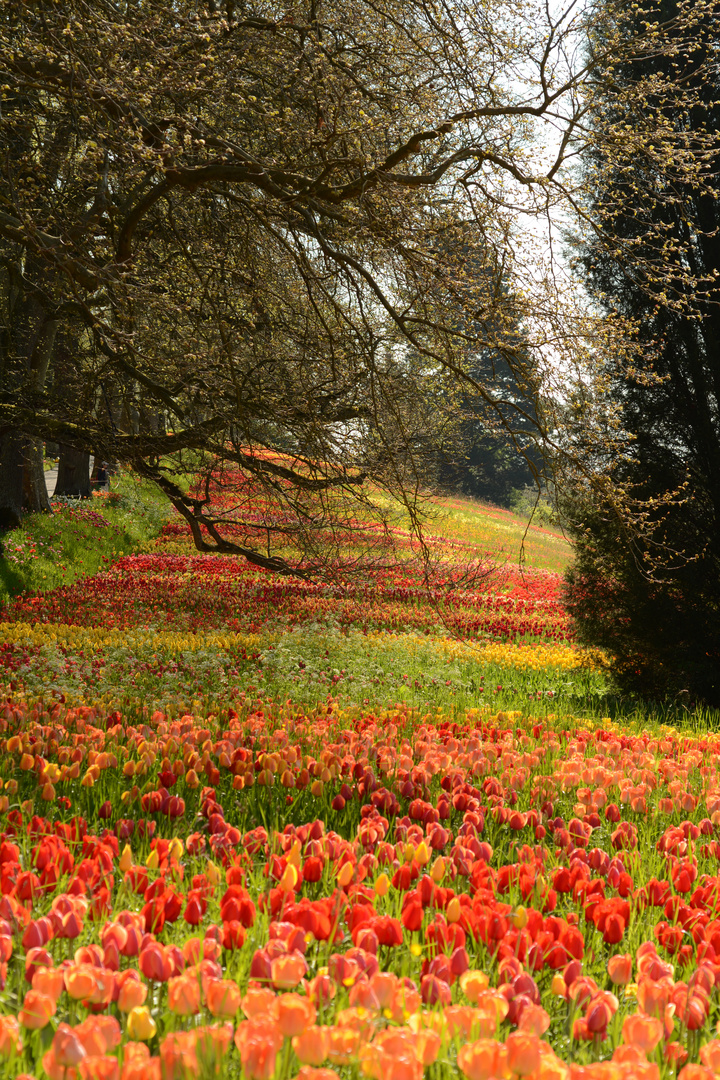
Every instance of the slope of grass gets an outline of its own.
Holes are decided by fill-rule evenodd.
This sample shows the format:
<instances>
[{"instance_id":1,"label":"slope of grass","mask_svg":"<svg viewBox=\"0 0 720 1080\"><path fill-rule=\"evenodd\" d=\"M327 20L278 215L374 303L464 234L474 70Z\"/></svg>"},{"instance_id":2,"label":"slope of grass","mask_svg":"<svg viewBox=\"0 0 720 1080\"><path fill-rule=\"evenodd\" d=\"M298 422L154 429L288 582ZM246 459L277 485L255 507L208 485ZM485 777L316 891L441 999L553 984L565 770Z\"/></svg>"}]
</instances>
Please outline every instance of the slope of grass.
<instances>
[{"instance_id":1,"label":"slope of grass","mask_svg":"<svg viewBox=\"0 0 720 1080\"><path fill-rule=\"evenodd\" d=\"M129 475L120 475L114 482L114 492L96 495L90 500L76 500L54 503L53 513L31 515L25 518L21 527L3 535L3 551L0 557L0 608L15 596L40 594L96 573L120 556L137 550L158 532L167 514L167 504L163 496L151 486Z\"/></svg>"},{"instance_id":2,"label":"slope of grass","mask_svg":"<svg viewBox=\"0 0 720 1080\"><path fill-rule=\"evenodd\" d=\"M446 496L433 499L438 516L429 531L450 541L493 553L500 557L500 561L521 562L529 568L562 572L572 559L572 547L559 530L533 523L513 512L472 499L459 496Z\"/></svg>"}]
</instances>

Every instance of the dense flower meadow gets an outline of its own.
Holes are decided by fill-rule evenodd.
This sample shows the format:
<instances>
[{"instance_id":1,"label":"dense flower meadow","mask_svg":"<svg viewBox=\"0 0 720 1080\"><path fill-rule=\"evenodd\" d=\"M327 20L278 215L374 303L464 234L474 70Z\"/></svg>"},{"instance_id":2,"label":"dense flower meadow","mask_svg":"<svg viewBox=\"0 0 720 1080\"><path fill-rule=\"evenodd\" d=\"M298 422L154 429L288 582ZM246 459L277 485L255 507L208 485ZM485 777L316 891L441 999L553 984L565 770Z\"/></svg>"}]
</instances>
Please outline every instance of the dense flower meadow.
<instances>
[{"instance_id":1,"label":"dense flower meadow","mask_svg":"<svg viewBox=\"0 0 720 1080\"><path fill-rule=\"evenodd\" d=\"M3 763L0 929L4 1015L0 1048L8 1071L55 1078L172 1078L197 1073L329 1080L336 1075L414 1078L443 1069L477 1080L518 1077L656 1077L682 1067L684 1078L712 1078L720 1060L720 1041L713 1038L720 970L719 737L687 738L674 733L623 735L609 725L594 730L477 711L459 719L401 711L358 713L250 703L217 717L150 715L140 724L103 709L6 705L2 713Z\"/></svg>"},{"instance_id":2,"label":"dense flower meadow","mask_svg":"<svg viewBox=\"0 0 720 1080\"><path fill-rule=\"evenodd\" d=\"M103 572L37 596L21 596L0 613L0 666L15 691L57 696L80 704L127 697L165 708L170 697L181 709L199 699L212 711L234 695L259 689L273 696L290 692L294 699L313 704L322 690L354 703L402 702L422 708L442 703L449 692L459 705L473 705L479 697L498 699L498 706L514 707L519 696L570 696L593 679L593 663L575 648L560 597L559 573L501 563L482 546L483 534L454 543L438 536L433 542L442 559L432 588L413 564L378 571L370 580L350 579L331 584L272 575L235 557L197 554L189 543L185 526L171 519L147 552L121 557ZM462 568L473 559L480 570L469 583L462 580Z\"/></svg>"},{"instance_id":3,"label":"dense flower meadow","mask_svg":"<svg viewBox=\"0 0 720 1080\"><path fill-rule=\"evenodd\" d=\"M720 1071L716 978L720 979L720 736L658 728L625 732L610 721L581 722L559 708L564 680L591 671L593 660L575 649L560 602L557 575L539 570L497 572L476 589L433 595L411 576L389 575L374 584L333 588L273 577L230 558L184 553L173 522L149 553L122 558L102 574L40 596L21 598L2 611L0 754L0 1076L56 1080L183 1080L187 1077L297 1080L538 1080L713 1079ZM501 707L513 679L521 688L517 708Z\"/></svg>"}]
</instances>

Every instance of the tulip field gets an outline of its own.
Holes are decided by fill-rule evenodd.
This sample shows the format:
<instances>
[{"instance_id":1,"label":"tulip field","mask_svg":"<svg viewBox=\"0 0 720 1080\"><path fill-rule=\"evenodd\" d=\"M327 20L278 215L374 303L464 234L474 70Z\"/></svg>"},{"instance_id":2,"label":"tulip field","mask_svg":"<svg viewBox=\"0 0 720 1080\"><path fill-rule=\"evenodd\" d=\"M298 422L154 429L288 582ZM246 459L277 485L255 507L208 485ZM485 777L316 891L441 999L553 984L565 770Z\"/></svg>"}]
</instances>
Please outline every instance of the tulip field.
<instances>
[{"instance_id":1,"label":"tulip field","mask_svg":"<svg viewBox=\"0 0 720 1080\"><path fill-rule=\"evenodd\" d=\"M155 539L91 577L7 602L0 621L0 1077L48 1080L184 1080L189 1077L247 1080L662 1080L714 1080L720 1068L720 737L707 722L678 730L637 716L631 724L601 716L596 707L607 687L601 657L578 649L562 606L560 570L571 554L558 532L529 529L524 564L506 558L524 530L508 513L453 499L431 540L452 588L430 587L406 565L335 585L271 574L233 556L197 554L179 519L168 519ZM489 570L464 584L458 569L470 556Z\"/></svg>"}]
</instances>

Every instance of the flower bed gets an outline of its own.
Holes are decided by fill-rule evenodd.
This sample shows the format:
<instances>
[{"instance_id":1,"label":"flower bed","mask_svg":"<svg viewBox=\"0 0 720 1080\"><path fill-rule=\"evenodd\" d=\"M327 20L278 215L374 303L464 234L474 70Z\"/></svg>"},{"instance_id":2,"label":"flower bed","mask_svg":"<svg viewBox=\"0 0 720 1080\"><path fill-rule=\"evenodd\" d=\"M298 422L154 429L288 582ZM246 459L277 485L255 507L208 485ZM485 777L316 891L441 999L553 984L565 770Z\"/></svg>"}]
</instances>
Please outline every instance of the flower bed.
<instances>
[{"instance_id":1,"label":"flower bed","mask_svg":"<svg viewBox=\"0 0 720 1080\"><path fill-rule=\"evenodd\" d=\"M0 1048L9 1070L54 1078L173 1078L191 1074L331 1080L337 1074L400 1078L430 1076L569 1078L659 1077L685 1065L683 1076L711 1080L718 1062L716 977L720 977L719 736L685 737L671 731L623 735L609 724L593 730L564 720L525 721L517 714L419 715L408 709L368 712L326 706L310 710L255 699L214 718L162 713L129 719L116 710L7 703L2 713L3 763L0 928L4 1015Z\"/></svg>"}]
</instances>

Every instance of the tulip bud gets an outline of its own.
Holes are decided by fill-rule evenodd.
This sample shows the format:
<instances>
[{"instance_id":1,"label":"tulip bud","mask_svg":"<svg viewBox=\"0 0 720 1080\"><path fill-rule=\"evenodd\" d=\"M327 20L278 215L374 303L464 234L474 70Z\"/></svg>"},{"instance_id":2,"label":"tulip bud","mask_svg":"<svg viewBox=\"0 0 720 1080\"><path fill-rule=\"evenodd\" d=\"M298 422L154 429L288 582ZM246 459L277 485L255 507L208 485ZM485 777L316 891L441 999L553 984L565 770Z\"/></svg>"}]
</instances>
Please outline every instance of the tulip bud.
<instances>
[{"instance_id":1,"label":"tulip bud","mask_svg":"<svg viewBox=\"0 0 720 1080\"><path fill-rule=\"evenodd\" d=\"M612 983L616 985L626 985L630 982L632 975L632 956L627 953L611 957L607 966L609 976Z\"/></svg>"},{"instance_id":2,"label":"tulip bud","mask_svg":"<svg viewBox=\"0 0 720 1080\"><path fill-rule=\"evenodd\" d=\"M126 844L123 849L122 853L119 860L119 869L124 873L128 871L133 864L131 845Z\"/></svg>"},{"instance_id":3,"label":"tulip bud","mask_svg":"<svg viewBox=\"0 0 720 1080\"><path fill-rule=\"evenodd\" d=\"M297 839L293 844L286 858L287 863L299 869L302 861L301 850L301 844Z\"/></svg>"},{"instance_id":4,"label":"tulip bud","mask_svg":"<svg viewBox=\"0 0 720 1080\"><path fill-rule=\"evenodd\" d=\"M351 862L345 862L339 869L337 873L337 882L340 887L346 887L353 880L355 868Z\"/></svg>"},{"instance_id":5,"label":"tulip bud","mask_svg":"<svg viewBox=\"0 0 720 1080\"><path fill-rule=\"evenodd\" d=\"M442 880L445 874L446 869L445 860L442 856L438 856L433 863L430 872L430 876L435 883L439 884Z\"/></svg>"},{"instance_id":6,"label":"tulip bud","mask_svg":"<svg viewBox=\"0 0 720 1080\"><path fill-rule=\"evenodd\" d=\"M510 917L510 920L515 928L519 930L523 929L528 924L528 917L526 909L520 904L513 912Z\"/></svg>"},{"instance_id":7,"label":"tulip bud","mask_svg":"<svg viewBox=\"0 0 720 1080\"><path fill-rule=\"evenodd\" d=\"M378 897L384 897L388 892L390 885L390 881L386 873L381 873L375 881L374 890Z\"/></svg>"},{"instance_id":8,"label":"tulip bud","mask_svg":"<svg viewBox=\"0 0 720 1080\"><path fill-rule=\"evenodd\" d=\"M425 866L430 861L431 853L427 844L424 839L418 846L414 854L414 860L418 866Z\"/></svg>"},{"instance_id":9,"label":"tulip bud","mask_svg":"<svg viewBox=\"0 0 720 1080\"><path fill-rule=\"evenodd\" d=\"M298 870L293 864L287 864L278 884L278 887L284 891L289 892L293 891L298 881Z\"/></svg>"},{"instance_id":10,"label":"tulip bud","mask_svg":"<svg viewBox=\"0 0 720 1080\"><path fill-rule=\"evenodd\" d=\"M461 907L459 899L455 896L449 901L446 911L446 919L449 924L456 923L459 921L461 914Z\"/></svg>"}]
</instances>

